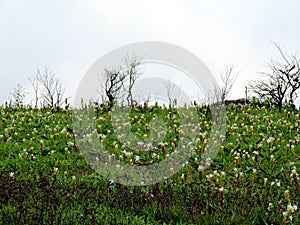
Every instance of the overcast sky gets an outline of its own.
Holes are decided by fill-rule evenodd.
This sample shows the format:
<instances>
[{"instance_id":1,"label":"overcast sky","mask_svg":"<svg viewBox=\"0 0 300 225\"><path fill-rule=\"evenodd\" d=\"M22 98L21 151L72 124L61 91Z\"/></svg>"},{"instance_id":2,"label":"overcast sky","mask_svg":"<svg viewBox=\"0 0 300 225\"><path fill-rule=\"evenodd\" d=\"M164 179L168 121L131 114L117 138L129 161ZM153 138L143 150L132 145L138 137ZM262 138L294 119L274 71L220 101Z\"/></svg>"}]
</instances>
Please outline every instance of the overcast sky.
<instances>
[{"instance_id":1,"label":"overcast sky","mask_svg":"<svg viewBox=\"0 0 300 225\"><path fill-rule=\"evenodd\" d=\"M300 29L299 25L300 17L300 1L253 0L249 1L232 0L220 1L178 0L104 0L67 0L63 1L47 0L29 0L25 1L5 0L0 0L0 79L1 83L0 94L0 104L8 99L10 93L19 83L26 87L31 88L28 78L33 76L37 69L46 66L55 72L66 88L68 96L74 96L78 85L82 77L89 67L99 58L113 49L129 43L143 41L162 41L172 43L187 49L196 54L209 68L217 78L226 65L234 63L240 72L238 79L231 96L233 98L244 97L244 91L245 81L258 78L258 72L265 70L264 63L271 58L278 58L277 51L269 40L273 40L285 45L286 53L296 53L300 48Z\"/></svg>"}]
</instances>

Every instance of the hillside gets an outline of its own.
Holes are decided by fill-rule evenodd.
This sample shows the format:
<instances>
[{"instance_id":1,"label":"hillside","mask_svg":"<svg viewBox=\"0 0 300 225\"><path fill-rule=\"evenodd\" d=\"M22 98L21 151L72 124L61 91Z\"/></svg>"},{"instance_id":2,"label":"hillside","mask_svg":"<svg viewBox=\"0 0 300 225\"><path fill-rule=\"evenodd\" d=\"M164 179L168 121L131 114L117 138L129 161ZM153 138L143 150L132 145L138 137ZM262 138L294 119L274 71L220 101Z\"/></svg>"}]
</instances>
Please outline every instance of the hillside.
<instances>
[{"instance_id":1,"label":"hillside","mask_svg":"<svg viewBox=\"0 0 300 225\"><path fill-rule=\"evenodd\" d=\"M300 146L299 117L300 111L284 107L281 112L274 106L257 106L251 103L243 106L227 105L226 133L217 157L203 171L199 167L203 151L209 137L210 125L208 108L204 107L198 109L200 132L196 134L198 138L192 156L182 169L161 183L145 186L125 186L101 176L89 166L77 142L73 131L72 110L30 109L0 108L0 224L121 224L254 224L280 224L285 223L300 224L300 214L298 209L300 200L299 190ZM151 133L147 127L149 121L147 116L153 112L167 122L169 131L164 135L162 144L157 148L137 155L128 154L128 147L120 145L112 133L109 122L110 114L106 108L100 108L95 115L98 134L103 133L105 147L111 148L111 155L132 166L160 162L173 152L180 140L180 132L173 128L181 125L175 109L147 108L141 107L130 114L132 129L141 140Z\"/></svg>"}]
</instances>

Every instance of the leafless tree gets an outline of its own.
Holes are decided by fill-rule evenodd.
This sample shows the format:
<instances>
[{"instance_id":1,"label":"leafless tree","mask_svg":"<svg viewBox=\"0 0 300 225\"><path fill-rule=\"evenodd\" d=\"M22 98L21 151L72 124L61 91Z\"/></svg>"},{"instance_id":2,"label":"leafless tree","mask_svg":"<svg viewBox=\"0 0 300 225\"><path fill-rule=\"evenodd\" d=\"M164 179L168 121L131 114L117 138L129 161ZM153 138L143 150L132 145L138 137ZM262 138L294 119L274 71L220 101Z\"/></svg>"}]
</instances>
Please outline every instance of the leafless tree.
<instances>
[{"instance_id":1,"label":"leafless tree","mask_svg":"<svg viewBox=\"0 0 300 225\"><path fill-rule=\"evenodd\" d=\"M169 80L167 80L169 81L165 83L165 85L167 92L167 96L169 101L169 105L173 107L177 104L177 101L180 96L180 91L174 83Z\"/></svg>"},{"instance_id":2,"label":"leafless tree","mask_svg":"<svg viewBox=\"0 0 300 225\"><path fill-rule=\"evenodd\" d=\"M140 66L142 64L138 61L136 57L131 57L127 56L124 60L124 64L118 68L106 69L104 70L105 82L104 88L105 94L109 102L113 103L117 100L123 100L127 99L128 106L134 106L135 101L132 93L133 87L136 81L140 76L142 74Z\"/></svg>"},{"instance_id":3,"label":"leafless tree","mask_svg":"<svg viewBox=\"0 0 300 225\"><path fill-rule=\"evenodd\" d=\"M21 107L23 105L25 97L26 97L28 93L26 91L24 87L23 88L21 84L18 84L16 88L14 88L14 91L10 93L13 99L11 100L13 100L13 104L17 107Z\"/></svg>"},{"instance_id":4,"label":"leafless tree","mask_svg":"<svg viewBox=\"0 0 300 225\"><path fill-rule=\"evenodd\" d=\"M224 72L221 74L221 78L222 84L220 88L220 99L223 104L227 99L229 95L230 91L231 91L233 86L236 81L238 74L239 73L235 71L235 66L233 65L231 65L226 67Z\"/></svg>"},{"instance_id":5,"label":"leafless tree","mask_svg":"<svg viewBox=\"0 0 300 225\"><path fill-rule=\"evenodd\" d=\"M299 63L300 61L297 55L286 55L283 51L282 47L278 43L273 43L278 51L282 59L281 63L280 61L271 60L267 65L270 71L268 72L263 72L264 79L259 80L255 82L250 83L250 87L254 93L258 94L261 98L270 97L275 101L281 109L285 101L289 101L289 103L293 103L297 96L297 92L300 87L300 67Z\"/></svg>"},{"instance_id":6,"label":"leafless tree","mask_svg":"<svg viewBox=\"0 0 300 225\"><path fill-rule=\"evenodd\" d=\"M37 76L39 83L41 86L40 94L41 92L41 97L44 101L45 105L52 108L55 107L59 107L64 103L63 99L65 90L62 86L61 82L59 80L53 72L47 68L46 67L42 73L39 69L38 71L36 76Z\"/></svg>"},{"instance_id":7,"label":"leafless tree","mask_svg":"<svg viewBox=\"0 0 300 225\"><path fill-rule=\"evenodd\" d=\"M205 94L204 98L202 101L198 96L198 101L209 105L214 104L224 104L228 97L232 88L235 83L239 73L236 70L234 65L230 65L230 66L225 67L224 73L223 71L220 76L221 80L221 82L220 86L215 86Z\"/></svg>"},{"instance_id":8,"label":"leafless tree","mask_svg":"<svg viewBox=\"0 0 300 225\"><path fill-rule=\"evenodd\" d=\"M125 75L122 71L121 67L120 69L110 69L112 70L105 69L104 73L105 79L105 93L110 103L114 103L116 99L118 99L119 94L121 90L123 87L126 76Z\"/></svg>"},{"instance_id":9,"label":"leafless tree","mask_svg":"<svg viewBox=\"0 0 300 225\"><path fill-rule=\"evenodd\" d=\"M34 77L33 78L29 78L29 80L32 86L35 96L35 107L38 107L39 94L38 90L39 92L39 78L38 76L40 73L39 69L38 69Z\"/></svg>"},{"instance_id":10,"label":"leafless tree","mask_svg":"<svg viewBox=\"0 0 300 225\"><path fill-rule=\"evenodd\" d=\"M131 56L127 56L124 61L124 67L123 65L122 71L124 75L126 78L126 85L124 85L124 89L127 94L126 100L127 99L128 106L133 107L135 101L132 94L132 90L135 83L137 79L141 76L143 72L141 69L141 62L135 56L129 57Z\"/></svg>"}]
</instances>

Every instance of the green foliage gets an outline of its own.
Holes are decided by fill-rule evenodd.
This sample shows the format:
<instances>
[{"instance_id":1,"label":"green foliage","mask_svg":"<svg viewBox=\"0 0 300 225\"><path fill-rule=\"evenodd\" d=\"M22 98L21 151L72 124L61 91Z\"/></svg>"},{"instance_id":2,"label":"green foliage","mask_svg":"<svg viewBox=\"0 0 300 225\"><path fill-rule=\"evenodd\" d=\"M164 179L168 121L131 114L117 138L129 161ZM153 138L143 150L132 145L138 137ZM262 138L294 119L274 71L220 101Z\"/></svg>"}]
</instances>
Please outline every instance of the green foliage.
<instances>
[{"instance_id":1,"label":"green foliage","mask_svg":"<svg viewBox=\"0 0 300 225\"><path fill-rule=\"evenodd\" d=\"M154 185L129 187L108 180L90 168L77 145L72 126L72 110L0 108L0 224L207 224L300 224L299 204L300 200L299 189L299 157L300 151L299 110L289 111L289 108L283 108L281 112L275 107L260 106L251 104L243 106L227 106L227 115L226 134L219 153L210 166L202 170L198 170L202 154L209 138L210 116L205 106L198 108L199 124L202 129L199 133L195 150L189 161L179 172L163 182ZM157 107L141 107L133 110L129 116L132 130L141 139L150 132L146 127L155 114L166 123L167 131L162 137L162 143L167 143L166 148L150 149L150 153L139 155L145 164L153 162L154 157L160 162L175 150L174 140L180 141L179 130L174 130L174 124L180 128L180 120L178 120L176 110ZM96 125L98 133L105 135L104 145L112 149L111 153L132 165L143 162L132 160L134 156L127 157L122 151L132 151L126 146L122 146L114 134L110 120L109 108L102 107L97 112ZM155 151L156 155L151 154Z\"/></svg>"}]
</instances>

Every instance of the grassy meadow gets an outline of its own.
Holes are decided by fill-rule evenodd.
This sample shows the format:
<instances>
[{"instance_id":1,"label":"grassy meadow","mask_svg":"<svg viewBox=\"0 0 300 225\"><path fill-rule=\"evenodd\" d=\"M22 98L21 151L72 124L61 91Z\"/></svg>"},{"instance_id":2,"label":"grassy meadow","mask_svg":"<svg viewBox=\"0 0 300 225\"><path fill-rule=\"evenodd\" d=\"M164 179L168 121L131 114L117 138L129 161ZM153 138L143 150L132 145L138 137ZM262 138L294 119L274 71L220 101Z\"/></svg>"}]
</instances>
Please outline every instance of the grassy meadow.
<instances>
[{"instance_id":1,"label":"grassy meadow","mask_svg":"<svg viewBox=\"0 0 300 225\"><path fill-rule=\"evenodd\" d=\"M204 170L200 168L202 155L209 138L211 127L209 109L205 106L197 107L200 131L195 130L197 138L191 158L183 165L181 170L159 183L151 185L127 186L119 184L116 180L110 180L95 172L87 162L76 141L72 120L73 111L68 109L0 107L0 224L300 224L300 197L299 193L300 145L300 109L292 109L287 106L280 110L276 107L268 104L260 105L253 102L242 106L233 105L227 106L226 127L226 134L222 139L222 145L216 158ZM119 142L110 121L110 114L108 105L95 109L95 118L96 129L103 145L110 150L111 156L133 166L145 165L164 160L173 153L180 139L180 117L175 109L163 108L156 106L142 106L133 110L128 119L133 133L143 141L150 134L149 123L154 114L166 122L167 131L160 133L161 143L158 148L147 146L148 150L140 154L133 151L127 146Z\"/></svg>"}]
</instances>

